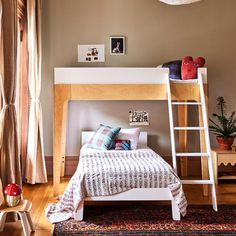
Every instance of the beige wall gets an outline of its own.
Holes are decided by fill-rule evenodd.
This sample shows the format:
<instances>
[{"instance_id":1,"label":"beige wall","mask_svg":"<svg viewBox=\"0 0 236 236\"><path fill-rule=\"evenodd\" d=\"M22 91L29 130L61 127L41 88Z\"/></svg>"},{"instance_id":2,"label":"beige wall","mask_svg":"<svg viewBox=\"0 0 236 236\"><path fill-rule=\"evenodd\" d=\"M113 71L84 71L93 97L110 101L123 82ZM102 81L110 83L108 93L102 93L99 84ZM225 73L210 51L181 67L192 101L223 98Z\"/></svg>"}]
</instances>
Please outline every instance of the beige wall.
<instances>
[{"instance_id":1,"label":"beige wall","mask_svg":"<svg viewBox=\"0 0 236 236\"><path fill-rule=\"evenodd\" d=\"M44 114L44 125L45 155L52 156L52 122L53 100L53 67L82 66L140 66L145 67L156 66L164 62L182 58L186 55L201 56L206 58L209 73L210 99L210 113L214 108L216 96L223 95L227 100L230 108L236 109L235 99L236 79L236 0L204 0L199 3L183 6L169 6L154 0L43 0L43 55L42 92L41 96ZM165 156L170 154L170 146L167 107L167 102L156 102L135 101L131 102L71 102L70 107L68 125L67 155L72 156L77 155L79 151L79 138L80 130L95 129L99 123L128 127L128 110L146 110L150 112L151 125L144 129L148 131L151 136L151 146ZM106 50L106 62L99 64L77 64L77 46L79 44L105 44ZM127 51L126 56L109 56L109 35L126 35ZM197 136L193 136L191 146L197 145Z\"/></svg>"}]
</instances>

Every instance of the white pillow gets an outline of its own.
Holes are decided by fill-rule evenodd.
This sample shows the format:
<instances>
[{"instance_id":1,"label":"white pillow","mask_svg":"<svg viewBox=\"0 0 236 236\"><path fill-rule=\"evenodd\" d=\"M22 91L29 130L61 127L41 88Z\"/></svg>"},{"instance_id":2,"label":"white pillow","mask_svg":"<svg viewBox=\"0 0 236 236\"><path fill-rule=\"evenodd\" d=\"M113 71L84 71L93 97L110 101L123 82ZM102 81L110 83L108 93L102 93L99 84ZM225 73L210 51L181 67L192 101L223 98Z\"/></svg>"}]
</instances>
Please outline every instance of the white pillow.
<instances>
[{"instance_id":1,"label":"white pillow","mask_svg":"<svg viewBox=\"0 0 236 236\"><path fill-rule=\"evenodd\" d=\"M121 129L119 133L118 134L115 139L118 140L130 140L131 144L131 149L133 150L137 149L138 141L139 141L140 129L138 128L131 128L129 129Z\"/></svg>"}]
</instances>

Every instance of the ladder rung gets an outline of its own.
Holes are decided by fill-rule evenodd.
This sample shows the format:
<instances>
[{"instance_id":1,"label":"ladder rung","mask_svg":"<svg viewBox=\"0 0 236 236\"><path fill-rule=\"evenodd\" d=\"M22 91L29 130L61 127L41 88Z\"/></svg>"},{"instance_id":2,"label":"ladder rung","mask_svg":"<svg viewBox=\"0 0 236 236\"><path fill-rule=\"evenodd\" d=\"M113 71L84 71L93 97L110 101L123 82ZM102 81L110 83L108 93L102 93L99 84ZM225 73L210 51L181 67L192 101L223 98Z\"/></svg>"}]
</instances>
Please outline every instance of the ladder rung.
<instances>
[{"instance_id":1,"label":"ladder rung","mask_svg":"<svg viewBox=\"0 0 236 236\"><path fill-rule=\"evenodd\" d=\"M173 105L202 105L202 103L200 102L172 102Z\"/></svg>"},{"instance_id":2,"label":"ladder rung","mask_svg":"<svg viewBox=\"0 0 236 236\"><path fill-rule=\"evenodd\" d=\"M210 180L181 180L182 182L182 184L212 184L214 183Z\"/></svg>"},{"instance_id":3,"label":"ladder rung","mask_svg":"<svg viewBox=\"0 0 236 236\"><path fill-rule=\"evenodd\" d=\"M188 156L211 156L207 153L176 153L176 156L181 156L179 157Z\"/></svg>"},{"instance_id":4,"label":"ladder rung","mask_svg":"<svg viewBox=\"0 0 236 236\"><path fill-rule=\"evenodd\" d=\"M173 83L188 84L195 84L199 82L199 80L197 79L185 80L181 80L171 79L169 80Z\"/></svg>"},{"instance_id":5,"label":"ladder rung","mask_svg":"<svg viewBox=\"0 0 236 236\"><path fill-rule=\"evenodd\" d=\"M174 127L174 130L205 130L205 128L203 127Z\"/></svg>"}]
</instances>

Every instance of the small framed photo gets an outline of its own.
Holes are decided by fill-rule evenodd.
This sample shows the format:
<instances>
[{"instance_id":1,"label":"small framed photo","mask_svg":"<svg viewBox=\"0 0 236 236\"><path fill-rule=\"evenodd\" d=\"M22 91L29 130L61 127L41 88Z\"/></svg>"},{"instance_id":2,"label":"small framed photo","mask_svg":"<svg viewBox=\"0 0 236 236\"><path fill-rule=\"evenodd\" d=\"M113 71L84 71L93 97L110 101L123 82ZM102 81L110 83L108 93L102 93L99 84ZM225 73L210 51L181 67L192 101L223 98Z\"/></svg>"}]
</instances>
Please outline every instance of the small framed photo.
<instances>
[{"instance_id":1,"label":"small framed photo","mask_svg":"<svg viewBox=\"0 0 236 236\"><path fill-rule=\"evenodd\" d=\"M105 52L104 45L102 44L98 44L96 45L78 45L78 62L105 62Z\"/></svg>"},{"instance_id":2,"label":"small framed photo","mask_svg":"<svg viewBox=\"0 0 236 236\"><path fill-rule=\"evenodd\" d=\"M149 113L146 111L129 111L129 120L130 126L145 126L149 125Z\"/></svg>"},{"instance_id":3,"label":"small framed photo","mask_svg":"<svg viewBox=\"0 0 236 236\"><path fill-rule=\"evenodd\" d=\"M113 55L125 55L125 37L123 36L111 36L110 39L110 54Z\"/></svg>"}]
</instances>

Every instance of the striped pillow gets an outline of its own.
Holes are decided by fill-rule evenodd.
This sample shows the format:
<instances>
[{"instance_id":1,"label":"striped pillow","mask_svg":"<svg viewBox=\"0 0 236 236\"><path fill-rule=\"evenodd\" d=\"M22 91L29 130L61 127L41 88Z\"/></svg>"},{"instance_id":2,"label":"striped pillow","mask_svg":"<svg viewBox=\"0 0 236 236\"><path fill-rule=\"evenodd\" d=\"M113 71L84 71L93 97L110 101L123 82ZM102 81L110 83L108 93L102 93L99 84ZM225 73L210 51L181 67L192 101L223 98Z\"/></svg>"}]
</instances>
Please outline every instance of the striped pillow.
<instances>
[{"instance_id":1,"label":"striped pillow","mask_svg":"<svg viewBox=\"0 0 236 236\"><path fill-rule=\"evenodd\" d=\"M131 150L131 144L130 140L115 140L114 143L114 149L117 150L124 150L128 151L126 150Z\"/></svg>"},{"instance_id":2,"label":"striped pillow","mask_svg":"<svg viewBox=\"0 0 236 236\"><path fill-rule=\"evenodd\" d=\"M100 126L89 141L87 145L88 148L90 148L102 150L106 150L110 149L113 142L113 141L120 130L122 128L115 128L108 126L100 124Z\"/></svg>"}]
</instances>

